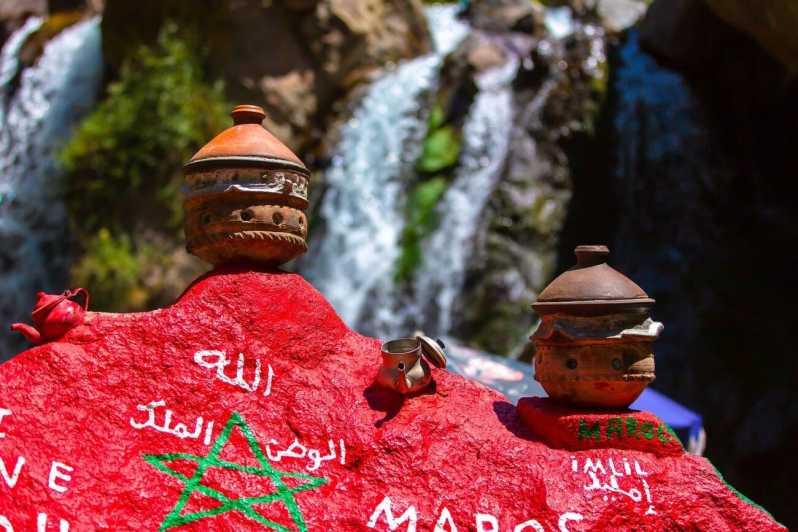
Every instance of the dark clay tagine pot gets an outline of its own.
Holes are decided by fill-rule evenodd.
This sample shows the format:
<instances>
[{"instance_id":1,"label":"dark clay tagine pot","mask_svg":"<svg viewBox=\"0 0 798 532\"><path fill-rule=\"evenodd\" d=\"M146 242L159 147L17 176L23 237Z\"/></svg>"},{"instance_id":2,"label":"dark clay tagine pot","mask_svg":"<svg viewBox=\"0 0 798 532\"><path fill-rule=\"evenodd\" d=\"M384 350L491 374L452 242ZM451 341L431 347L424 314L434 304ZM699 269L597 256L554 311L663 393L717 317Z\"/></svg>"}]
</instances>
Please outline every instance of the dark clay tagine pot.
<instances>
[{"instance_id":1,"label":"dark clay tagine pot","mask_svg":"<svg viewBox=\"0 0 798 532\"><path fill-rule=\"evenodd\" d=\"M655 377L652 343L662 331L663 325L650 319L649 312L655 301L630 279L607 264L609 249L601 244L576 247L577 264L559 276L543 290L533 307L542 320L532 337L536 351L534 359L535 377L552 399L567 405L594 408L627 408Z\"/></svg>"}]
</instances>

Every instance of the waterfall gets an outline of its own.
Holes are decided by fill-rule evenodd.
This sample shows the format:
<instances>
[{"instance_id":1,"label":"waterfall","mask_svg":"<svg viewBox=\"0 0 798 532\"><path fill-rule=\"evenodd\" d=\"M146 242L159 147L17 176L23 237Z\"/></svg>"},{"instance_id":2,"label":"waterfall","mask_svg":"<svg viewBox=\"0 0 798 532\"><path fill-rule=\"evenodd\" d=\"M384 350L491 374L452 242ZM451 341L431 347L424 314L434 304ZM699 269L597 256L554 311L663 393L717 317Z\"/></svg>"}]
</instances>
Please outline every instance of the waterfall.
<instances>
[{"instance_id":1,"label":"waterfall","mask_svg":"<svg viewBox=\"0 0 798 532\"><path fill-rule=\"evenodd\" d=\"M426 131L427 96L434 89L444 56L457 46L470 28L456 19L456 6L433 6L426 11L436 50L431 54L408 62L374 82L343 131L329 170L326 175L327 188L319 212L326 226L322 240L311 245L311 251L301 270L322 291L347 323L364 333L385 337L406 334L419 327L441 336L451 331L455 302L465 280L466 269L484 206L499 179L508 150L513 116L511 83L519 65L515 58L476 77L479 90L465 120L461 156L455 176L437 208L439 225L422 245L423 260L413 279L411 293L394 283L395 267L400 253L399 240L405 224L404 203Z\"/></svg>"},{"instance_id":2,"label":"waterfall","mask_svg":"<svg viewBox=\"0 0 798 532\"><path fill-rule=\"evenodd\" d=\"M59 291L64 289L69 267L67 219L64 205L58 194L56 152L77 120L87 112L94 102L101 83L102 68L100 21L97 17L78 23L64 30L46 44L39 60L19 75L19 52L26 40L42 24L40 19L31 18L6 42L0 55L0 125L0 292L3 296L0 306L0 325L5 329L9 322L27 318L37 290ZM4 336L0 345L0 361L19 343ZM12 83L18 76L18 84Z\"/></svg>"},{"instance_id":3,"label":"waterfall","mask_svg":"<svg viewBox=\"0 0 798 532\"><path fill-rule=\"evenodd\" d=\"M12 87L12 83L18 74L20 65L19 55L24 44L31 35L41 28L44 19L40 17L29 17L20 28L11 35L0 51L0 124L5 124L5 112Z\"/></svg>"},{"instance_id":4,"label":"waterfall","mask_svg":"<svg viewBox=\"0 0 798 532\"><path fill-rule=\"evenodd\" d=\"M324 238L311 244L311 251L302 264L302 272L330 301L345 321L356 328L365 315L373 311L390 309L395 296L394 267L399 253L398 242L404 223L402 192L413 175L415 163L420 154L422 140L426 132L425 98L435 86L439 68L445 55L455 47L467 32L467 27L456 19L456 6L429 6L427 14L435 49L431 54L406 62L374 82L342 131L341 140L335 150L330 168L326 173L326 191L317 214L325 221Z\"/></svg>"},{"instance_id":5,"label":"waterfall","mask_svg":"<svg viewBox=\"0 0 798 532\"><path fill-rule=\"evenodd\" d=\"M416 276L416 305L410 307L415 315L415 324L430 334L443 335L449 333L454 323L455 303L464 283L467 265L483 210L499 179L508 152L513 120L513 112L511 83L517 73L518 61L513 57L503 66L487 71L477 78L478 92L464 126L462 151L455 177L437 208L440 224L423 245L423 262Z\"/></svg>"}]
</instances>

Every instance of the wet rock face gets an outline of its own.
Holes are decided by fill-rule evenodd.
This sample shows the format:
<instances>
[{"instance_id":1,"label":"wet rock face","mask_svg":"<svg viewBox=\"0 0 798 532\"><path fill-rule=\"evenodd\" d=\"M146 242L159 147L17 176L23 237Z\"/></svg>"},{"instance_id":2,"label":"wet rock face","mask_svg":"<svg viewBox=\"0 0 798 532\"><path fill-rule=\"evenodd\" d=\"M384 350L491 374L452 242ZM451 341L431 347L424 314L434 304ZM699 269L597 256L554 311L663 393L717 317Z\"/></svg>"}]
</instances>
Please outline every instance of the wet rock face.
<instances>
[{"instance_id":1,"label":"wet rock face","mask_svg":"<svg viewBox=\"0 0 798 532\"><path fill-rule=\"evenodd\" d=\"M752 36L772 56L778 60L792 73L798 72L798 36L794 30L798 22L798 4L790 0L780 0L763 3L753 3L742 0L705 0L715 13L730 25Z\"/></svg>"},{"instance_id":2,"label":"wet rock face","mask_svg":"<svg viewBox=\"0 0 798 532\"><path fill-rule=\"evenodd\" d=\"M40 16L46 14L47 10L47 0L0 0L0 45L18 28L22 25L27 17L33 15Z\"/></svg>"},{"instance_id":3,"label":"wet rock face","mask_svg":"<svg viewBox=\"0 0 798 532\"><path fill-rule=\"evenodd\" d=\"M798 88L787 69L753 39L722 21L705 3L687 1L654 3L639 32L642 52L634 36L619 52L615 90L618 98L614 118L618 161L612 181L619 215L616 237L620 267L625 268L658 300L657 317L668 324L658 351L658 388L701 410L710 436L707 452L732 481L752 496L769 497L768 506L791 525L798 522L798 515L790 498L782 496L797 473L790 460L774 477L767 473L789 453L798 424L796 409L786 408L788 396L797 401L792 381L796 366L790 347L793 340L781 317L791 315L797 291L785 282L797 268L795 256L783 253L798 239L798 222L791 198L795 197L798 159L784 132L796 129ZM768 352L768 364L751 364L750 352Z\"/></svg>"},{"instance_id":4,"label":"wet rock face","mask_svg":"<svg viewBox=\"0 0 798 532\"><path fill-rule=\"evenodd\" d=\"M526 404L527 428L515 408L497 393L442 370L433 370L435 385L424 393L406 399L372 384L380 364L380 341L350 332L319 293L298 275L227 268L197 280L174 306L148 313L122 315L90 313L86 323L70 331L62 340L33 349L0 366L0 461L6 473L0 479L0 521L7 530L29 530L41 522L64 529L155 529L236 530L264 529L360 531L365 530L510 530L685 529L784 530L763 511L745 502L727 488L705 459L686 454L658 420L649 414L565 411L538 401ZM542 418L544 431L534 430Z\"/></svg>"},{"instance_id":5,"label":"wet rock face","mask_svg":"<svg viewBox=\"0 0 798 532\"><path fill-rule=\"evenodd\" d=\"M571 198L572 176L568 148L575 139L589 134L597 115L605 81L605 45L603 28L595 23L576 22L574 33L561 39L544 34L531 46L527 45L528 55L523 57L514 85L515 114L510 135L510 147L501 178L483 213L474 257L470 264L461 305L463 317L455 331L459 336L492 352L519 354L523 349L535 318L529 307L537 294L555 274L559 245Z\"/></svg>"},{"instance_id":6,"label":"wet rock face","mask_svg":"<svg viewBox=\"0 0 798 532\"><path fill-rule=\"evenodd\" d=\"M542 29L543 21L543 9L540 4L533 2L527 2L523 0L488 0L469 3L467 14L472 23L473 27L484 31L495 32L521 31L531 33Z\"/></svg>"},{"instance_id":7,"label":"wet rock face","mask_svg":"<svg viewBox=\"0 0 798 532\"><path fill-rule=\"evenodd\" d=\"M108 0L103 23L106 58L115 67L136 42L152 42L162 20L174 19L188 27L195 27L207 44L214 73L225 80L227 96L236 101L246 101L263 105L268 117L265 125L294 149L300 150L320 139L334 102L360 81L372 70L390 62L414 57L429 50L430 42L420 3L416 1L372 0L365 2L349 2L338 0L278 2L208 0L186 8L154 0L132 4L123 0Z\"/></svg>"}]
</instances>

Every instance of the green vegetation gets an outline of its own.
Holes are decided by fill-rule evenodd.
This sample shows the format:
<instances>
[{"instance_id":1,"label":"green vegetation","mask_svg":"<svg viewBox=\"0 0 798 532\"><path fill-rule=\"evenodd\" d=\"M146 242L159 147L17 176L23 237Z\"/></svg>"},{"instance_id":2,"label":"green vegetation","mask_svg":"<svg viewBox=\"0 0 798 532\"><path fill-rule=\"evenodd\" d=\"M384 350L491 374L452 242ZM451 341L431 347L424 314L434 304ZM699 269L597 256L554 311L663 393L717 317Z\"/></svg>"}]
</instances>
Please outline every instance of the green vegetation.
<instances>
[{"instance_id":1,"label":"green vegetation","mask_svg":"<svg viewBox=\"0 0 798 532\"><path fill-rule=\"evenodd\" d=\"M73 275L80 285L92 287L93 300L100 296L102 307L106 310L124 310L122 303L137 299L136 294L140 272L139 263L133 248L130 237L124 233L115 239L107 228L101 228L86 245L85 253L81 259L74 268Z\"/></svg>"},{"instance_id":2,"label":"green vegetation","mask_svg":"<svg viewBox=\"0 0 798 532\"><path fill-rule=\"evenodd\" d=\"M446 123L443 109L438 104L432 109L428 123L428 133L423 142L421 157L417 163L417 169L424 174L436 174L452 167L457 164L461 148L461 132L451 124Z\"/></svg>"},{"instance_id":3,"label":"green vegetation","mask_svg":"<svg viewBox=\"0 0 798 532\"><path fill-rule=\"evenodd\" d=\"M149 241L166 226L168 233L160 236L161 254L179 249L178 230L183 220L180 200L181 166L197 149L229 122L225 115L230 108L224 99L221 85L205 82L201 48L193 38L177 31L175 24L165 24L155 45L138 47L123 63L118 79L109 85L106 97L80 125L60 155L64 172L63 189L74 234L85 247L73 270L73 282L91 289L94 301L99 308L128 309L146 306L147 296L131 298L129 287L145 285L141 277L151 265L145 264L149 257L156 258L158 253L143 253L151 247Z\"/></svg>"},{"instance_id":4,"label":"green vegetation","mask_svg":"<svg viewBox=\"0 0 798 532\"><path fill-rule=\"evenodd\" d=\"M408 281L412 278L413 273L421 263L421 244L426 236L433 230L437 223L435 207L445 191L448 184L447 177L438 176L431 179L423 181L417 184L410 193L406 209L406 224L400 239L401 253L397 264L395 276L397 281L403 282Z\"/></svg>"},{"instance_id":5,"label":"green vegetation","mask_svg":"<svg viewBox=\"0 0 798 532\"><path fill-rule=\"evenodd\" d=\"M438 222L435 209L440 199L445 192L451 178L451 174L459 159L462 141L460 129L447 121L443 108L439 103L432 108L429 116L427 133L422 146L422 153L416 165L420 179L410 191L405 209L406 224L400 239L400 255L396 264L395 279L399 282L409 282L422 260L421 245L424 240L435 228Z\"/></svg>"}]
</instances>

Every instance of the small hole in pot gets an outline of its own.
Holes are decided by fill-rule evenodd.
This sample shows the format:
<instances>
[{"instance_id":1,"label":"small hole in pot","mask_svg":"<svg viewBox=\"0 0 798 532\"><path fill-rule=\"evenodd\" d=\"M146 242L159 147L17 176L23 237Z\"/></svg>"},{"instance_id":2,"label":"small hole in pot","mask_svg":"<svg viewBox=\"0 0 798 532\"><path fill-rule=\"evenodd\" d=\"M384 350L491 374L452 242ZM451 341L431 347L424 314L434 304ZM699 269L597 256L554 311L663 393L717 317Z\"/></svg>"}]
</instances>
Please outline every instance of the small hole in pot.
<instances>
[{"instance_id":1,"label":"small hole in pot","mask_svg":"<svg viewBox=\"0 0 798 532\"><path fill-rule=\"evenodd\" d=\"M614 358L611 363L612 364L612 368L616 370L621 370L623 366L622 361L618 358Z\"/></svg>"},{"instance_id":2,"label":"small hole in pot","mask_svg":"<svg viewBox=\"0 0 798 532\"><path fill-rule=\"evenodd\" d=\"M248 221L252 220L253 216L253 212L249 210L245 210L240 213L240 217L242 221Z\"/></svg>"},{"instance_id":3,"label":"small hole in pot","mask_svg":"<svg viewBox=\"0 0 798 532\"><path fill-rule=\"evenodd\" d=\"M397 367L398 367L399 370L404 370L405 368L405 364L402 362L400 362Z\"/></svg>"},{"instance_id":4,"label":"small hole in pot","mask_svg":"<svg viewBox=\"0 0 798 532\"><path fill-rule=\"evenodd\" d=\"M298 224L301 228L304 224L304 221L302 217L299 217L298 222Z\"/></svg>"},{"instance_id":5,"label":"small hole in pot","mask_svg":"<svg viewBox=\"0 0 798 532\"><path fill-rule=\"evenodd\" d=\"M282 224L283 220L283 217L281 213L278 212L274 212L272 216L272 220L274 224L278 225Z\"/></svg>"},{"instance_id":6,"label":"small hole in pot","mask_svg":"<svg viewBox=\"0 0 798 532\"><path fill-rule=\"evenodd\" d=\"M567 368L573 370L577 368L578 364L577 360L573 358L571 358L567 360L566 365Z\"/></svg>"},{"instance_id":7,"label":"small hole in pot","mask_svg":"<svg viewBox=\"0 0 798 532\"><path fill-rule=\"evenodd\" d=\"M623 358L623 362L626 367L630 366L640 359L639 355L633 351L627 350L622 353Z\"/></svg>"}]
</instances>

